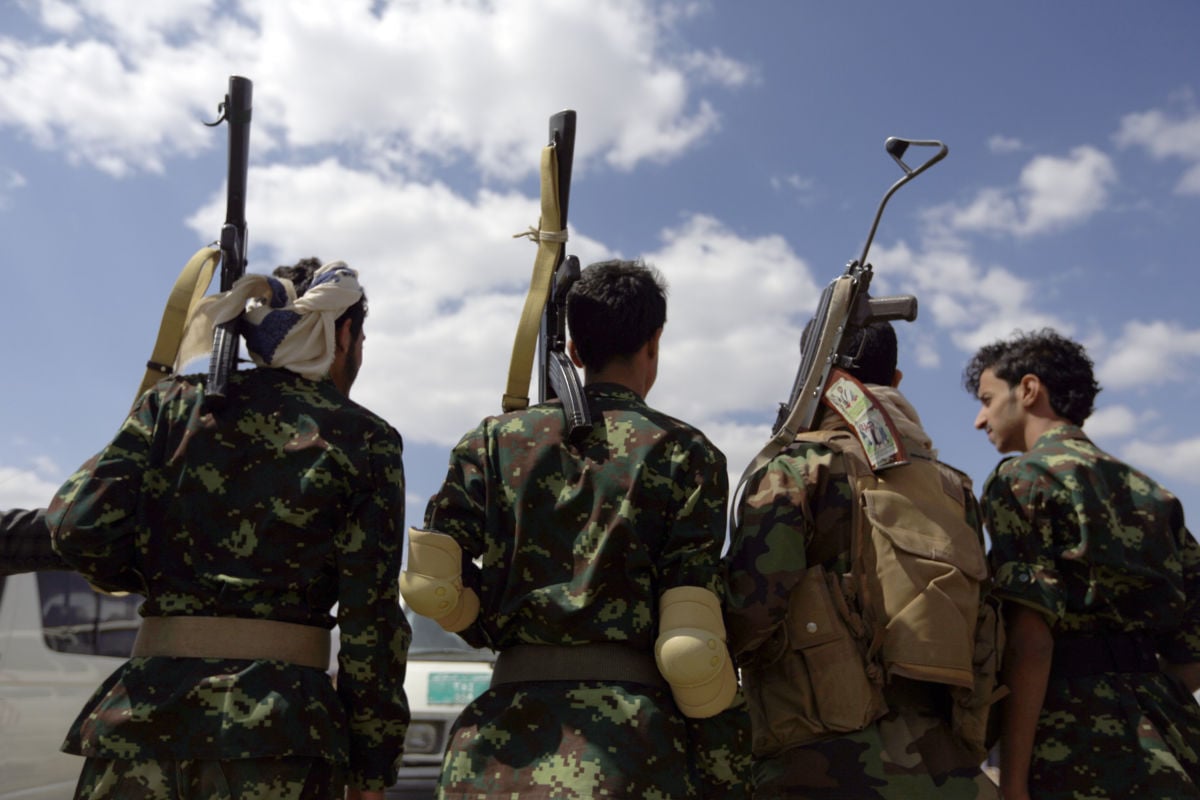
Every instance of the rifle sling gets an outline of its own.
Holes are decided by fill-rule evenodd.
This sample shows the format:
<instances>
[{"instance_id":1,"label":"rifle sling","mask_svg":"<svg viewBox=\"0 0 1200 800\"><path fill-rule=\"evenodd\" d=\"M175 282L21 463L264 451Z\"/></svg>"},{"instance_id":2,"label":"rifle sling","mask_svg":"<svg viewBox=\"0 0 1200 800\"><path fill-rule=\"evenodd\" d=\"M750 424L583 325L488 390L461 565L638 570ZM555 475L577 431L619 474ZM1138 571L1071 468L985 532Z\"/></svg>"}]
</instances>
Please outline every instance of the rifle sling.
<instances>
[{"instance_id":1,"label":"rifle sling","mask_svg":"<svg viewBox=\"0 0 1200 800\"><path fill-rule=\"evenodd\" d=\"M583 681L628 682L668 689L668 684L662 676L652 655L622 643L606 642L572 646L520 645L509 647L498 653L490 686L508 683L552 681Z\"/></svg>"},{"instance_id":2,"label":"rifle sling","mask_svg":"<svg viewBox=\"0 0 1200 800\"><path fill-rule=\"evenodd\" d=\"M538 249L527 295L515 339L511 358L506 391L501 402L504 412L523 409L529 406L529 388L542 314L549 296L554 271L560 261L566 238L566 231L563 226L559 201L558 166L555 146L544 147L541 156L541 216L536 237Z\"/></svg>"},{"instance_id":3,"label":"rifle sling","mask_svg":"<svg viewBox=\"0 0 1200 800\"><path fill-rule=\"evenodd\" d=\"M330 665L330 631L323 628L267 619L227 617L175 616L171 617L147 617L143 619L131 655L136 658L153 656L284 661L295 665L328 670Z\"/></svg>"},{"instance_id":4,"label":"rifle sling","mask_svg":"<svg viewBox=\"0 0 1200 800\"><path fill-rule=\"evenodd\" d=\"M193 255L180 273L170 293L163 312L155 344L145 374L135 397L135 401L154 384L163 378L173 374L185 326L193 308L207 290L216 266L220 259L220 250L210 247L204 247Z\"/></svg>"}]
</instances>

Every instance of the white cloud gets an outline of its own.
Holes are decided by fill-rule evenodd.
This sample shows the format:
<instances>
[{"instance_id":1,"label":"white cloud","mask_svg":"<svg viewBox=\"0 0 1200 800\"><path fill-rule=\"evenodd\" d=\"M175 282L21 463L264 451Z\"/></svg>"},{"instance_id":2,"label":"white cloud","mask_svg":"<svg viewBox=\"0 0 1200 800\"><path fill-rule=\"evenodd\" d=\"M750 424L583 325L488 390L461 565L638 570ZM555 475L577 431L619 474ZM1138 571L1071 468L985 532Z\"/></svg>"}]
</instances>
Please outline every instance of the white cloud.
<instances>
[{"instance_id":1,"label":"white cloud","mask_svg":"<svg viewBox=\"0 0 1200 800\"><path fill-rule=\"evenodd\" d=\"M1123 457L1155 476L1164 475L1167 479L1193 485L1200 485L1200 437L1172 442L1157 442L1135 441L1123 450Z\"/></svg>"},{"instance_id":2,"label":"white cloud","mask_svg":"<svg viewBox=\"0 0 1200 800\"><path fill-rule=\"evenodd\" d=\"M1145 413L1140 413L1124 405L1118 405L1099 408L1087 419L1084 427L1089 436L1100 441L1108 439L1125 438L1137 432L1139 426L1153 415Z\"/></svg>"},{"instance_id":3,"label":"white cloud","mask_svg":"<svg viewBox=\"0 0 1200 800\"><path fill-rule=\"evenodd\" d=\"M121 0L68 6L49 2L41 5L41 22L56 38L32 43L0 38L0 123L24 131L39 147L65 150L69 158L119 176L138 170L162 171L167 158L192 155L222 142L198 123L212 117L225 87L213 79L234 72L255 80L253 154L257 162L281 143L301 148L348 144L364 162L420 170L416 157L439 163L465 157L475 161L484 174L511 180L532 170L530 145L544 142L547 115L567 106L578 109L582 131L575 153L581 162L598 157L623 170L645 160L668 161L713 131L720 121L709 100L695 93L700 84L733 89L755 81L755 70L719 52L687 49L671 31L698 10L656 12L653 3L611 0L580 5L570 0L513 0L503 3L373 3L368 0L244 2L235 14L213 2L157 3ZM549 41L555 42L547 60L529 58Z\"/></svg>"},{"instance_id":4,"label":"white cloud","mask_svg":"<svg viewBox=\"0 0 1200 800\"><path fill-rule=\"evenodd\" d=\"M1122 335L1107 358L1097 366L1097 377L1103 386L1114 389L1126 389L1194 378L1194 372L1186 363L1200 358L1200 329L1190 330L1175 322L1163 321L1142 322L1134 320L1125 324Z\"/></svg>"},{"instance_id":5,"label":"white cloud","mask_svg":"<svg viewBox=\"0 0 1200 800\"><path fill-rule=\"evenodd\" d=\"M1188 163L1176 186L1176 193L1187 195L1200 195L1200 111L1192 109L1183 116L1173 117L1160 110L1153 110L1125 115L1113 140L1122 147L1140 147L1156 160L1176 159Z\"/></svg>"},{"instance_id":6,"label":"white cloud","mask_svg":"<svg viewBox=\"0 0 1200 800\"><path fill-rule=\"evenodd\" d=\"M1009 189L987 188L980 191L972 202L963 208L944 206L939 210L942 220L951 230L1005 233L1026 236L1045 233L1081 223L1103 209L1107 201L1109 187L1117 181L1117 172L1108 156L1089 145L1074 148L1067 157L1039 156L1031 160L1022 170L1017 187Z\"/></svg>"},{"instance_id":7,"label":"white cloud","mask_svg":"<svg viewBox=\"0 0 1200 800\"><path fill-rule=\"evenodd\" d=\"M969 353L990 342L1011 335L1014 330L1031 330L1049 326L1069 334L1073 326L1062 317L1039 309L1036 302L1038 290L1033 282L1003 267L982 265L975 261L969 251L948 241L922 242L927 249L915 251L902 241L892 246L875 246L871 261L887 266L876 275L881 290L892 293L916 295L919 301L919 320L931 319L934 325L950 332L952 341L961 350ZM928 342L918 353L920 364L938 364Z\"/></svg>"},{"instance_id":8,"label":"white cloud","mask_svg":"<svg viewBox=\"0 0 1200 800\"><path fill-rule=\"evenodd\" d=\"M987 144L988 148L992 153L1001 154L1006 154L1016 152L1024 149L1024 145L1020 139L999 134L989 137Z\"/></svg>"},{"instance_id":9,"label":"white cloud","mask_svg":"<svg viewBox=\"0 0 1200 800\"><path fill-rule=\"evenodd\" d=\"M4 465L0 465L0 509L21 508L37 508L47 506L67 476L58 474L49 461L41 460L31 469Z\"/></svg>"},{"instance_id":10,"label":"white cloud","mask_svg":"<svg viewBox=\"0 0 1200 800\"><path fill-rule=\"evenodd\" d=\"M698 216L663 234L663 247L644 256L662 271L669 284L668 322L663 341L663 358L655 394L671 412L691 422L744 410L773 416L775 405L786 398L799 357L799 336L804 322L814 309L819 289L807 264L792 252L786 241L778 235L744 240L710 217Z\"/></svg>"}]
</instances>

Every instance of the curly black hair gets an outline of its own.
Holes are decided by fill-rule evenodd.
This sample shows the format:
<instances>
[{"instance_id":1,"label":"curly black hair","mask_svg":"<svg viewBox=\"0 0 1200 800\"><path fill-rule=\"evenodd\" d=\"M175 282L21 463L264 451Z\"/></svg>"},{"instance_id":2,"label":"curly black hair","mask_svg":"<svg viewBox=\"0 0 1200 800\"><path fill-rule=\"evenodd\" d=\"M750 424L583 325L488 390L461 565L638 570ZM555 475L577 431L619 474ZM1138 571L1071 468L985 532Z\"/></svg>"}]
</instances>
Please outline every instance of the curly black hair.
<instances>
[{"instance_id":1,"label":"curly black hair","mask_svg":"<svg viewBox=\"0 0 1200 800\"><path fill-rule=\"evenodd\" d=\"M1024 375L1034 374L1047 389L1050 405L1054 412L1076 425L1081 425L1093 413L1095 397L1102 390L1094 376L1093 363L1083 346L1049 328L1031 332L1016 331L1011 339L995 342L980 348L963 372L964 387L973 396L977 395L982 372L987 369L1011 386L1016 385Z\"/></svg>"}]
</instances>

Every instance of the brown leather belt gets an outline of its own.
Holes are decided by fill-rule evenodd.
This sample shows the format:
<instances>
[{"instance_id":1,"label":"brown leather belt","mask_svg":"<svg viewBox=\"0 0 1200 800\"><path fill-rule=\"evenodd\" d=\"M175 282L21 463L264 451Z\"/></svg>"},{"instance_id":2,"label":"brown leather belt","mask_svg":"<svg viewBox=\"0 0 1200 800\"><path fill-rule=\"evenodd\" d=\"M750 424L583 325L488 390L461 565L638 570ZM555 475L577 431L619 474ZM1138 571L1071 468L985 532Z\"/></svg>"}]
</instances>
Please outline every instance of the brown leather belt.
<instances>
[{"instance_id":1,"label":"brown leather belt","mask_svg":"<svg viewBox=\"0 0 1200 800\"><path fill-rule=\"evenodd\" d=\"M508 683L542 681L584 681L629 682L667 689L668 685L662 676L652 655L620 643L592 643L574 646L518 645L507 648L498 654L490 686Z\"/></svg>"},{"instance_id":2,"label":"brown leather belt","mask_svg":"<svg viewBox=\"0 0 1200 800\"><path fill-rule=\"evenodd\" d=\"M147 617L143 619L131 655L135 657L165 656L170 657L276 660L302 666L328 670L330 666L330 631L323 628L274 620L226 617L173 616L169 617Z\"/></svg>"}]
</instances>

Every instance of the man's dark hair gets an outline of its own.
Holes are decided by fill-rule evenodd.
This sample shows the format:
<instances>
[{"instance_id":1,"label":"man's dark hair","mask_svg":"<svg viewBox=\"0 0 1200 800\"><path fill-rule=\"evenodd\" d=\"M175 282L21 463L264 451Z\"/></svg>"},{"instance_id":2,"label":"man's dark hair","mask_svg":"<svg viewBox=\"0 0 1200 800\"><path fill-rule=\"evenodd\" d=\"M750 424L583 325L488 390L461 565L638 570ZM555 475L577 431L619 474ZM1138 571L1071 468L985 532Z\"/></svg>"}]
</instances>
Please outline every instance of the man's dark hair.
<instances>
[{"instance_id":1,"label":"man's dark hair","mask_svg":"<svg viewBox=\"0 0 1200 800\"><path fill-rule=\"evenodd\" d=\"M1093 363L1083 346L1047 327L1035 332L1015 332L1011 339L994 342L981 348L967 365L963 373L964 386L972 396L976 396L983 371L990 368L994 375L1012 387L1017 385L1024 375L1034 374L1046 388L1052 411L1076 425L1082 425L1093 411L1095 398L1101 388L1094 378Z\"/></svg>"},{"instance_id":2,"label":"man's dark hair","mask_svg":"<svg viewBox=\"0 0 1200 800\"><path fill-rule=\"evenodd\" d=\"M857 354L849 373L863 383L890 386L894 378L898 359L898 346L896 333L890 322L878 321L853 331L849 338L843 341L843 351L853 356ZM815 318L810 318L802 333L801 342L802 350L807 348L815 326Z\"/></svg>"},{"instance_id":3,"label":"man's dark hair","mask_svg":"<svg viewBox=\"0 0 1200 800\"><path fill-rule=\"evenodd\" d=\"M658 271L641 261L610 260L589 265L568 293L567 314L569 330L580 358L588 369L597 370L605 367L615 358L630 356L646 344L666 320L666 285Z\"/></svg>"},{"instance_id":4,"label":"man's dark hair","mask_svg":"<svg viewBox=\"0 0 1200 800\"><path fill-rule=\"evenodd\" d=\"M316 257L308 257L300 260L294 265L277 267L273 273L275 277L290 280L295 288L297 297L302 296L309 288L316 272L324 263ZM368 309L365 290L362 298L340 315L335 322L335 326L340 326L345 319L351 320L351 329L352 339L357 339L361 334Z\"/></svg>"}]
</instances>

